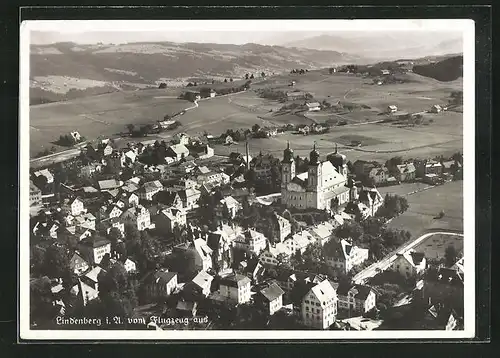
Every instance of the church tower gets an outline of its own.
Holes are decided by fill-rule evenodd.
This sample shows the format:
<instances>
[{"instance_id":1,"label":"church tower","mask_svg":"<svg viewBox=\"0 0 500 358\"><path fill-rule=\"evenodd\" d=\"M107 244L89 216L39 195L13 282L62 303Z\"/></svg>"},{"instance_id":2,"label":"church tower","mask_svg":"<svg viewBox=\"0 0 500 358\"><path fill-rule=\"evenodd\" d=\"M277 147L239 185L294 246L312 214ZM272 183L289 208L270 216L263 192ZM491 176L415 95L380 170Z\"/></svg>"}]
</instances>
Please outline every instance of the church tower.
<instances>
[{"instance_id":1,"label":"church tower","mask_svg":"<svg viewBox=\"0 0 500 358\"><path fill-rule=\"evenodd\" d=\"M347 163L347 158L345 155L338 153L337 144L335 144L335 152L328 155L327 159L330 161L337 171L341 174L347 179L348 172Z\"/></svg>"},{"instance_id":2,"label":"church tower","mask_svg":"<svg viewBox=\"0 0 500 358\"><path fill-rule=\"evenodd\" d=\"M293 150L290 147L289 141L286 146L288 147L284 150L284 154L282 164L281 182L282 188L286 188L287 184L290 183L295 176L295 163Z\"/></svg>"},{"instance_id":3,"label":"church tower","mask_svg":"<svg viewBox=\"0 0 500 358\"><path fill-rule=\"evenodd\" d=\"M307 186L308 190L316 192L320 190L322 185L322 181L321 164L319 160L319 153L316 149L316 143L314 143L313 149L310 153L308 172L308 181Z\"/></svg>"}]
</instances>

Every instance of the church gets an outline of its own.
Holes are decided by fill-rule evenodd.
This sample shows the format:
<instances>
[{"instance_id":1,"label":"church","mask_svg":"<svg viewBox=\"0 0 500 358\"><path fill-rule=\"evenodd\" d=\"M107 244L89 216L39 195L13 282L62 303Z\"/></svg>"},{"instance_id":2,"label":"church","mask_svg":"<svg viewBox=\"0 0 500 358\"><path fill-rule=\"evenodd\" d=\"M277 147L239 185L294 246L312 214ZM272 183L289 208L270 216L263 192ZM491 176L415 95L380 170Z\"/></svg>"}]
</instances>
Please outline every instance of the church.
<instances>
[{"instance_id":1,"label":"church","mask_svg":"<svg viewBox=\"0 0 500 358\"><path fill-rule=\"evenodd\" d=\"M293 151L288 143L287 147L284 151L282 163L281 184L281 200L287 207L301 209L316 209L323 210L332 208L332 206L346 204L349 200L350 190L347 184L347 157L337 152L337 146L334 153L329 154L326 161L320 161L320 155L315 145L309 156L309 163L307 172L297 174L295 160Z\"/></svg>"}]
</instances>

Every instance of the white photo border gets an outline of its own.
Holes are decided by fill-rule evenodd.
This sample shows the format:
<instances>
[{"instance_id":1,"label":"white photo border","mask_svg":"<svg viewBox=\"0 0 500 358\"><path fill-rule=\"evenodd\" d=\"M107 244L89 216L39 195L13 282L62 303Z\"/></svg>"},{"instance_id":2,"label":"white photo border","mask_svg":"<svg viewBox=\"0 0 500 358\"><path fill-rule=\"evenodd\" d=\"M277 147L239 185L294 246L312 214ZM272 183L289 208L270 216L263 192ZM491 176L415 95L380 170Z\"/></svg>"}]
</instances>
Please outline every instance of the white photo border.
<instances>
[{"instance_id":1,"label":"white photo border","mask_svg":"<svg viewBox=\"0 0 500 358\"><path fill-rule=\"evenodd\" d=\"M76 340L107 340L116 341L139 340L177 341L202 340L228 340L232 341L257 340L281 340L314 341L318 340L411 339L459 339L474 338L476 326L475 245L475 67L475 22L469 19L444 19L344 20L274 20L29 20L21 22L20 35L20 70L19 89L20 93L19 150L20 185L19 218L19 283L18 299L19 307L19 339L24 340ZM463 117L463 157L465 168L463 184L464 210L464 330L458 331L393 330L379 331L321 331L317 330L291 331L275 331L271 330L251 331L242 330L208 331L182 331L122 330L118 331L98 330L31 330L29 322L30 305L29 284L29 165L30 161L29 122L30 31L56 31L61 29L65 31L129 31L132 27L136 31L175 31L181 28L185 31L246 31L284 31L362 31L367 29L371 32L392 30L399 31L460 31L463 35L463 92L464 96Z\"/></svg>"}]
</instances>

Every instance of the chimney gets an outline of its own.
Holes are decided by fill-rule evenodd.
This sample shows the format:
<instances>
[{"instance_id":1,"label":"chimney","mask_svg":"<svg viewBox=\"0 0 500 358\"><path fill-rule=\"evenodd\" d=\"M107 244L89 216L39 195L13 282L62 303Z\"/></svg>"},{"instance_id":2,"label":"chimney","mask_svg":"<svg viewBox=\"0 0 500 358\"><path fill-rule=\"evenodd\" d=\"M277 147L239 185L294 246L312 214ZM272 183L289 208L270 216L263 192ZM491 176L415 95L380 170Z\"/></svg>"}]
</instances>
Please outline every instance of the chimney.
<instances>
[{"instance_id":1,"label":"chimney","mask_svg":"<svg viewBox=\"0 0 500 358\"><path fill-rule=\"evenodd\" d=\"M245 146L246 157L245 160L246 170L248 171L250 169L249 156L249 148L248 141L246 141Z\"/></svg>"}]
</instances>

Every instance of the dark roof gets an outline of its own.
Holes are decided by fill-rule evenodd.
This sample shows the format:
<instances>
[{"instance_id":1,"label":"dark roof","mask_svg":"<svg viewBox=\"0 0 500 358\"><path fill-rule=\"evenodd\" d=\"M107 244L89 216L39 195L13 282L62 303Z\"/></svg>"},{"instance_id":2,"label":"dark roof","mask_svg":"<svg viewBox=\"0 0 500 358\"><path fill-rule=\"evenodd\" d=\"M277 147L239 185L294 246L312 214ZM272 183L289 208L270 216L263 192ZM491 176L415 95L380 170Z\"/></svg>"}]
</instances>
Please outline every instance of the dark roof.
<instances>
[{"instance_id":1,"label":"dark roof","mask_svg":"<svg viewBox=\"0 0 500 358\"><path fill-rule=\"evenodd\" d=\"M240 287L246 284L251 282L251 280L246 276L245 276L238 274L233 274L228 276L221 278L220 283L220 285L223 285L233 287Z\"/></svg>"},{"instance_id":2,"label":"dark roof","mask_svg":"<svg viewBox=\"0 0 500 358\"><path fill-rule=\"evenodd\" d=\"M159 270L152 272L147 276L146 281L153 284L166 284L170 282L177 274L178 273L174 272L167 271L163 269L159 269Z\"/></svg>"},{"instance_id":3,"label":"dark roof","mask_svg":"<svg viewBox=\"0 0 500 358\"><path fill-rule=\"evenodd\" d=\"M368 296L372 290L372 288L368 286L364 285L355 285L354 288L359 292L353 297L357 298L355 299L366 300Z\"/></svg>"},{"instance_id":4,"label":"dark roof","mask_svg":"<svg viewBox=\"0 0 500 358\"><path fill-rule=\"evenodd\" d=\"M413 261L413 262L415 265L419 265L421 263L425 256L425 254L421 252L412 252L411 254Z\"/></svg>"},{"instance_id":5,"label":"dark roof","mask_svg":"<svg viewBox=\"0 0 500 358\"><path fill-rule=\"evenodd\" d=\"M96 236L91 236L80 241L80 245L86 246L94 248L100 247L106 245L110 243L110 241L104 238Z\"/></svg>"},{"instance_id":6,"label":"dark roof","mask_svg":"<svg viewBox=\"0 0 500 358\"><path fill-rule=\"evenodd\" d=\"M272 301L281 296L285 293L284 292L276 283L272 283L269 287L263 289L259 292L269 301Z\"/></svg>"}]
</instances>

